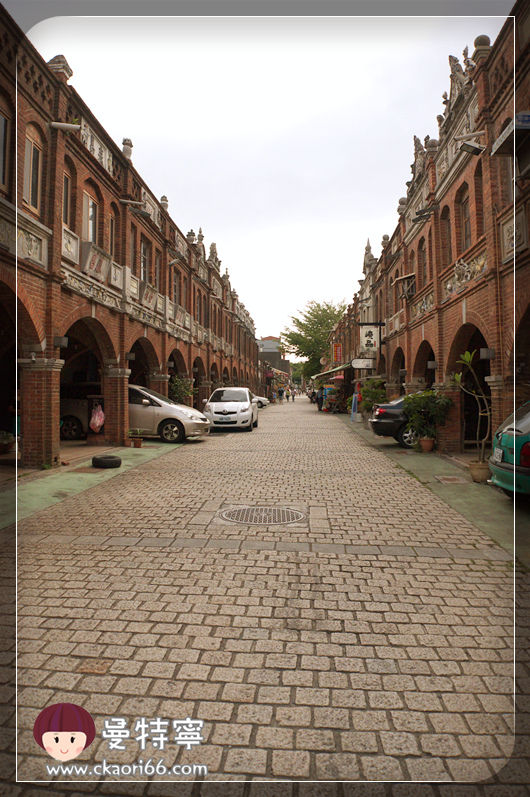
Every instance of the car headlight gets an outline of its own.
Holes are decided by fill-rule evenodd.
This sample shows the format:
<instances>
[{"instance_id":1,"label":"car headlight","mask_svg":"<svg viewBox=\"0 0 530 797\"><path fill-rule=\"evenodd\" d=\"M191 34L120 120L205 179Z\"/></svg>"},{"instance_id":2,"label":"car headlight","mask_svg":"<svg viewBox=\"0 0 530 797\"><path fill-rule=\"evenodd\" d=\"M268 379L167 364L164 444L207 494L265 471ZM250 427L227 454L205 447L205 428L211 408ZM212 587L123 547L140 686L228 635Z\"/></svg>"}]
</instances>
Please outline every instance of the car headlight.
<instances>
[{"instance_id":1,"label":"car headlight","mask_svg":"<svg viewBox=\"0 0 530 797\"><path fill-rule=\"evenodd\" d=\"M204 411L207 412L211 411L211 406L208 402L204 407Z\"/></svg>"},{"instance_id":2,"label":"car headlight","mask_svg":"<svg viewBox=\"0 0 530 797\"><path fill-rule=\"evenodd\" d=\"M181 410L182 414L192 420L200 420L202 416L200 416L195 413L190 412L192 411Z\"/></svg>"},{"instance_id":3,"label":"car headlight","mask_svg":"<svg viewBox=\"0 0 530 797\"><path fill-rule=\"evenodd\" d=\"M240 411L248 411L250 408L250 404L248 403L246 404L242 404L240 408Z\"/></svg>"}]
</instances>

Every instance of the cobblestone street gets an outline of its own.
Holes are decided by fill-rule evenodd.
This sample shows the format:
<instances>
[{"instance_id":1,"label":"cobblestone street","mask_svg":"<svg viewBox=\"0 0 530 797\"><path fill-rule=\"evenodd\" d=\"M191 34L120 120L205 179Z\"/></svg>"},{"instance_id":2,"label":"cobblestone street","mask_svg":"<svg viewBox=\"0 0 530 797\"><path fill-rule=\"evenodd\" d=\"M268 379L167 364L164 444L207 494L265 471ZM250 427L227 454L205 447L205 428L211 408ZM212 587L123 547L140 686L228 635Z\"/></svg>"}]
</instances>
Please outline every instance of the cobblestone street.
<instances>
[{"instance_id":1,"label":"cobblestone street","mask_svg":"<svg viewBox=\"0 0 530 797\"><path fill-rule=\"evenodd\" d=\"M36 745L31 732L36 715L49 703L72 702L84 706L96 720L95 742L74 763L103 761L128 765L141 758L172 764L207 764L207 781L237 780L478 782L494 778L510 758L513 747L513 572L510 554L337 417L329 417L303 399L262 410L254 433L212 433L207 440L163 449L164 454L19 522L18 531L18 675L18 781L48 780L44 765L53 761ZM101 732L106 718L123 717L131 730L138 719L203 719L203 743L189 750L171 741L162 752L149 742L143 752L132 734L123 751L111 751ZM299 511L303 517L290 524L246 525L220 517L223 511L245 507L269 507ZM172 794L155 774L152 784L100 784L97 793ZM240 784L234 794L267 794L266 788ZM187 783L178 794L198 794L197 784Z\"/></svg>"}]
</instances>

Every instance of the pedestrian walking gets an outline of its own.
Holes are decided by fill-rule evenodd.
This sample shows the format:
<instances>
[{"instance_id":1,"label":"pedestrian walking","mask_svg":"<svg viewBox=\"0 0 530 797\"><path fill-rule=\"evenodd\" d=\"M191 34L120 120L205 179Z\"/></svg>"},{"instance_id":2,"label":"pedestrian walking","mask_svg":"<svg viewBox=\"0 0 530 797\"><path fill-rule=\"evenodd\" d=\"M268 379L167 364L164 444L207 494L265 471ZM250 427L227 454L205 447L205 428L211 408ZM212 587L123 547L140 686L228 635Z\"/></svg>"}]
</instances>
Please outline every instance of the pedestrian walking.
<instances>
[{"instance_id":1,"label":"pedestrian walking","mask_svg":"<svg viewBox=\"0 0 530 797\"><path fill-rule=\"evenodd\" d=\"M293 403L294 403L296 392L295 388L294 390L293 388L292 395L292 399Z\"/></svg>"},{"instance_id":2,"label":"pedestrian walking","mask_svg":"<svg viewBox=\"0 0 530 797\"><path fill-rule=\"evenodd\" d=\"M321 385L316 394L317 398L316 398L319 412L320 411L322 411L324 398L324 389Z\"/></svg>"},{"instance_id":3,"label":"pedestrian walking","mask_svg":"<svg viewBox=\"0 0 530 797\"><path fill-rule=\"evenodd\" d=\"M283 405L284 390L281 386L278 390L278 403L281 405Z\"/></svg>"},{"instance_id":4,"label":"pedestrian walking","mask_svg":"<svg viewBox=\"0 0 530 797\"><path fill-rule=\"evenodd\" d=\"M291 394L290 393L289 389L287 389L285 393L285 396L288 403Z\"/></svg>"}]
</instances>

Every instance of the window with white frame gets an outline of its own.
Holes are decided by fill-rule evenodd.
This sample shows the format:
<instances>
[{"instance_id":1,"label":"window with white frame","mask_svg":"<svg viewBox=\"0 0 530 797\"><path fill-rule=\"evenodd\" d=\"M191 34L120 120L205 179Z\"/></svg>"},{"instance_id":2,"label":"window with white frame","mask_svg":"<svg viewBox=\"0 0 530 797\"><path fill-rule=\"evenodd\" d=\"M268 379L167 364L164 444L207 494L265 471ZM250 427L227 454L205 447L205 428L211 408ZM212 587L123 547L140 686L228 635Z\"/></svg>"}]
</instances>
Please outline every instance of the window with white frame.
<instances>
[{"instance_id":1,"label":"window with white frame","mask_svg":"<svg viewBox=\"0 0 530 797\"><path fill-rule=\"evenodd\" d=\"M35 126L29 125L26 132L23 194L23 200L30 209L39 214L41 209L41 192L43 149L42 139L38 131Z\"/></svg>"},{"instance_id":2,"label":"window with white frame","mask_svg":"<svg viewBox=\"0 0 530 797\"><path fill-rule=\"evenodd\" d=\"M150 260L150 252L151 248L149 242L143 238L141 239L140 254L140 279L144 281L149 282Z\"/></svg>"},{"instance_id":3,"label":"window with white frame","mask_svg":"<svg viewBox=\"0 0 530 797\"><path fill-rule=\"evenodd\" d=\"M83 193L83 214L82 237L84 241L89 241L93 243L98 243L98 203L95 197L85 190Z\"/></svg>"},{"instance_id":4,"label":"window with white frame","mask_svg":"<svg viewBox=\"0 0 530 797\"><path fill-rule=\"evenodd\" d=\"M71 193L71 178L69 174L65 172L63 176L63 223L66 227L70 227L70 215Z\"/></svg>"}]
</instances>

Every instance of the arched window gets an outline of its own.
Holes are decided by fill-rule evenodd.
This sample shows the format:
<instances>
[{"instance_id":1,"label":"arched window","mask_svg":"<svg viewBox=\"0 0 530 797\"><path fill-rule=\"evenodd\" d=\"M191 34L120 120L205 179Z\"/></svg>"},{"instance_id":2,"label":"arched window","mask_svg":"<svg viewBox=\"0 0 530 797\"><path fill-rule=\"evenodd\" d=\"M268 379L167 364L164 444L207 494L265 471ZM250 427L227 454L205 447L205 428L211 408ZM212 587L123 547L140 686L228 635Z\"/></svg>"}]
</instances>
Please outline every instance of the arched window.
<instances>
[{"instance_id":1,"label":"arched window","mask_svg":"<svg viewBox=\"0 0 530 797\"><path fill-rule=\"evenodd\" d=\"M397 269L394 275L394 281L393 285L394 293L394 314L399 311L399 293L400 287L398 279L400 275L399 269Z\"/></svg>"},{"instance_id":2,"label":"arched window","mask_svg":"<svg viewBox=\"0 0 530 797\"><path fill-rule=\"evenodd\" d=\"M11 135L13 112L7 100L0 93L0 192L7 196L10 194L10 157Z\"/></svg>"},{"instance_id":3,"label":"arched window","mask_svg":"<svg viewBox=\"0 0 530 797\"><path fill-rule=\"evenodd\" d=\"M424 287L427 283L428 279L427 268L427 254L426 247L425 238L421 238L418 249L418 278L420 285L420 287Z\"/></svg>"},{"instance_id":4,"label":"arched window","mask_svg":"<svg viewBox=\"0 0 530 797\"><path fill-rule=\"evenodd\" d=\"M476 234L477 238L484 234L483 202L483 184L482 161L479 161L474 176L475 202L474 206L476 222Z\"/></svg>"},{"instance_id":5,"label":"arched window","mask_svg":"<svg viewBox=\"0 0 530 797\"><path fill-rule=\"evenodd\" d=\"M428 235L428 245L427 249L428 267L428 277L429 281L433 281L433 259L432 236L432 231L430 228Z\"/></svg>"},{"instance_id":6,"label":"arched window","mask_svg":"<svg viewBox=\"0 0 530 797\"><path fill-rule=\"evenodd\" d=\"M24 173L23 200L29 209L40 216L41 208L41 192L43 161L43 140L36 126L30 124L27 128L26 133L25 150Z\"/></svg>"},{"instance_id":7,"label":"arched window","mask_svg":"<svg viewBox=\"0 0 530 797\"><path fill-rule=\"evenodd\" d=\"M172 300L174 304L178 305L182 303L180 293L180 274L177 268L173 268L172 281Z\"/></svg>"},{"instance_id":8,"label":"arched window","mask_svg":"<svg viewBox=\"0 0 530 797\"><path fill-rule=\"evenodd\" d=\"M441 215L441 246L442 268L445 268L451 264L453 260L452 253L452 242L451 237L452 233L451 229L450 210L447 204L443 209Z\"/></svg>"},{"instance_id":9,"label":"arched window","mask_svg":"<svg viewBox=\"0 0 530 797\"><path fill-rule=\"evenodd\" d=\"M459 224L460 234L457 238L459 245L459 254L468 249L471 245L471 224L470 211L469 192L467 183L464 183L457 195L457 223Z\"/></svg>"},{"instance_id":10,"label":"arched window","mask_svg":"<svg viewBox=\"0 0 530 797\"><path fill-rule=\"evenodd\" d=\"M203 298L203 326L207 328L208 326L207 302L207 299L205 295Z\"/></svg>"},{"instance_id":11,"label":"arched window","mask_svg":"<svg viewBox=\"0 0 530 797\"><path fill-rule=\"evenodd\" d=\"M83 214L82 237L83 241L89 241L98 244L99 207L98 198L94 186L87 182L84 187L83 194Z\"/></svg>"},{"instance_id":12,"label":"arched window","mask_svg":"<svg viewBox=\"0 0 530 797\"><path fill-rule=\"evenodd\" d=\"M71 227L71 220L72 216L71 212L72 196L72 179L70 171L65 167L63 174L63 190L62 217L63 225L69 228Z\"/></svg>"},{"instance_id":13,"label":"arched window","mask_svg":"<svg viewBox=\"0 0 530 797\"><path fill-rule=\"evenodd\" d=\"M182 290L180 300L182 306L187 312L188 306L188 279L185 275L182 279Z\"/></svg>"},{"instance_id":14,"label":"arched window","mask_svg":"<svg viewBox=\"0 0 530 797\"><path fill-rule=\"evenodd\" d=\"M110 208L109 223L109 246L108 250L113 260L118 261L119 254L118 250L119 242L119 234L118 230L119 226L119 212L117 206L113 203Z\"/></svg>"}]
</instances>

